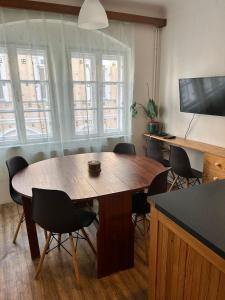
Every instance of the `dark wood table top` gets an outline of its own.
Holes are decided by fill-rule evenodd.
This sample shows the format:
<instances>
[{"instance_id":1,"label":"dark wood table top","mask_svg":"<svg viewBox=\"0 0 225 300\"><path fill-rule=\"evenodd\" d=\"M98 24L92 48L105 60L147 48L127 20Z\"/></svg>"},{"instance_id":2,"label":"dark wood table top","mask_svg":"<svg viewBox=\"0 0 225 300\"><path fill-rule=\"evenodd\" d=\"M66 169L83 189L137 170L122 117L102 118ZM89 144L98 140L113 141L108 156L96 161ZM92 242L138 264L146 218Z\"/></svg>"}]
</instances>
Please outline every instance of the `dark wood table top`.
<instances>
[{"instance_id":1,"label":"dark wood table top","mask_svg":"<svg viewBox=\"0 0 225 300\"><path fill-rule=\"evenodd\" d=\"M166 169L159 163L146 157L116 154L111 152L103 152L101 153L87 153L49 159L32 164L14 176L12 183L14 189L23 196L32 197L32 187L41 188L63 190L69 195L71 199L76 200L98 198L106 195L128 191L134 191L143 189L147 187L158 173ZM88 170L88 160L100 160L102 171L98 177L91 177Z\"/></svg>"}]
</instances>

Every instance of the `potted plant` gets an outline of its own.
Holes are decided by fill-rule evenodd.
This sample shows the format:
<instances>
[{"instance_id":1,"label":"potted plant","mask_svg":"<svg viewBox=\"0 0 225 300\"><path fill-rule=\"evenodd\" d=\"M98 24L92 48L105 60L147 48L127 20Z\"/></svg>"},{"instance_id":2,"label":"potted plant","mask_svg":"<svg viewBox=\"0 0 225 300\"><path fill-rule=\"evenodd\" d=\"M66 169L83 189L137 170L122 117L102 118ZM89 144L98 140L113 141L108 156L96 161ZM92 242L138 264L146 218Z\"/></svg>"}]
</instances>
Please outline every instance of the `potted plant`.
<instances>
[{"instance_id":1,"label":"potted plant","mask_svg":"<svg viewBox=\"0 0 225 300\"><path fill-rule=\"evenodd\" d=\"M132 117L136 117L140 108L143 110L145 117L149 119L147 126L148 133L155 134L159 133L160 128L160 124L157 120L158 113L158 109L157 105L153 99L149 98L147 105L145 107L144 105L137 102L134 102L131 106L130 108L132 113Z\"/></svg>"}]
</instances>

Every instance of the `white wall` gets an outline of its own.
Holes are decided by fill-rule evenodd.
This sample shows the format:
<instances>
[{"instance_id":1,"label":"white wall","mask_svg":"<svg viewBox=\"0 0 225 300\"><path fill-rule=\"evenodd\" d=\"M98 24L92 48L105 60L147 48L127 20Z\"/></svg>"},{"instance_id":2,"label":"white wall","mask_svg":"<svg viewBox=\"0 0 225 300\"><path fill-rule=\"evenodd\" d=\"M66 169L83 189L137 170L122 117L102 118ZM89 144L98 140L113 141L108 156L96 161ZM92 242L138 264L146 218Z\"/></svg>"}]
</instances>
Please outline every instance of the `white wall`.
<instances>
[{"instance_id":1,"label":"white wall","mask_svg":"<svg viewBox=\"0 0 225 300\"><path fill-rule=\"evenodd\" d=\"M193 114L181 113L179 110L179 101L178 78L221 75L225 75L225 0L191 0L187 1L181 0L174 0L172 4L167 9L167 15L168 25L163 30L162 37L160 79L160 104L162 112L161 116L166 125L167 132L183 138L189 122ZM225 117L207 116L199 115L194 122L188 138L225 147L225 135L224 131L225 125ZM191 160L195 167L201 168L202 158L199 153L191 153Z\"/></svg>"}]
</instances>

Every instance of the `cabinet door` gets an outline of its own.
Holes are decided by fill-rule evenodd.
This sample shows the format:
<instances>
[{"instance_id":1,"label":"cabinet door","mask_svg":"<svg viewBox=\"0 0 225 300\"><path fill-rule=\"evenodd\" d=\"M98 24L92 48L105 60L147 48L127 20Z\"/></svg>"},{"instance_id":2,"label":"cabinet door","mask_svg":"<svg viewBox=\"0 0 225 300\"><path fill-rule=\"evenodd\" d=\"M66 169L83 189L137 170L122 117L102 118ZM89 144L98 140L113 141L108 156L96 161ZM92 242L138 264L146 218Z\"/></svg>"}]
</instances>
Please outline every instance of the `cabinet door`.
<instances>
[{"instance_id":1,"label":"cabinet door","mask_svg":"<svg viewBox=\"0 0 225 300\"><path fill-rule=\"evenodd\" d=\"M211 154L205 153L204 155L204 159L203 178L203 182L206 183L207 183L222 179L225 179L225 157L218 156Z\"/></svg>"}]
</instances>

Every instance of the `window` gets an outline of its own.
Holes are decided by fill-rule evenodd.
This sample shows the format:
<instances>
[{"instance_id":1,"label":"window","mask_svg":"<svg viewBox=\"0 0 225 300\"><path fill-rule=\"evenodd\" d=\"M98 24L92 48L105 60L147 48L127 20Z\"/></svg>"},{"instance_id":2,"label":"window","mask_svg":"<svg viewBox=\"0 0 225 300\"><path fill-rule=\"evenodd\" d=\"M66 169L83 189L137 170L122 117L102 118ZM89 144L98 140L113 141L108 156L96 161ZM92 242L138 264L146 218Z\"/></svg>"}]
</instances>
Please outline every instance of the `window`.
<instances>
[{"instance_id":1,"label":"window","mask_svg":"<svg viewBox=\"0 0 225 300\"><path fill-rule=\"evenodd\" d=\"M17 55L19 74L21 93L24 116L26 135L27 140L32 139L38 139L46 137L52 137L52 130L51 117L50 102L49 91L48 72L46 58L44 51L34 51L22 49L17 49Z\"/></svg>"},{"instance_id":2,"label":"window","mask_svg":"<svg viewBox=\"0 0 225 300\"><path fill-rule=\"evenodd\" d=\"M123 101L124 97L123 98L124 88L124 69L123 64L124 66L123 57L121 56L115 56L103 55L102 62L103 86L103 123L104 133L121 132L123 131L124 107Z\"/></svg>"},{"instance_id":3,"label":"window","mask_svg":"<svg viewBox=\"0 0 225 300\"><path fill-rule=\"evenodd\" d=\"M95 135L106 135L123 133L124 129L124 120L125 116L124 97L125 88L124 79L124 57L121 55L107 55L99 53L95 55L91 54L73 52L71 56L73 87L73 98L74 120L74 135L84 135L88 133Z\"/></svg>"},{"instance_id":4,"label":"window","mask_svg":"<svg viewBox=\"0 0 225 300\"><path fill-rule=\"evenodd\" d=\"M21 143L25 143L35 139L42 139L48 137L52 137L51 111L49 91L48 71L46 55L45 51L41 50L35 50L23 49L10 46L9 49L5 48L0 48L0 142L15 141ZM9 71L13 69L13 74Z\"/></svg>"},{"instance_id":5,"label":"window","mask_svg":"<svg viewBox=\"0 0 225 300\"><path fill-rule=\"evenodd\" d=\"M0 141L1 145L14 143L21 144L40 142L44 142L48 139L56 141L61 132L57 132L57 119L53 116L59 116L62 126L62 132L67 140L71 141L75 138L80 138L88 135L94 137L124 134L126 128L125 124L126 110L127 108L124 100L126 92L126 86L124 76L124 55L120 54L110 54L98 52L94 53L85 53L71 52L72 85L67 87L72 93L72 102L70 98L71 114L68 114L68 105L63 112L63 105L66 105L68 98L56 105L52 105L51 90L46 50L42 49L28 49L9 45L8 47L0 48ZM57 78L61 78L59 73Z\"/></svg>"},{"instance_id":6,"label":"window","mask_svg":"<svg viewBox=\"0 0 225 300\"><path fill-rule=\"evenodd\" d=\"M96 60L94 55L84 54L79 54L73 53L71 59L72 69L73 91L73 114L75 122L74 123L74 131L75 135L97 134L97 93L96 70Z\"/></svg>"},{"instance_id":7,"label":"window","mask_svg":"<svg viewBox=\"0 0 225 300\"><path fill-rule=\"evenodd\" d=\"M8 53L6 48L0 48L0 142L14 141L18 139L15 112L14 102L14 98L12 90L12 83L9 64L9 60Z\"/></svg>"}]
</instances>

